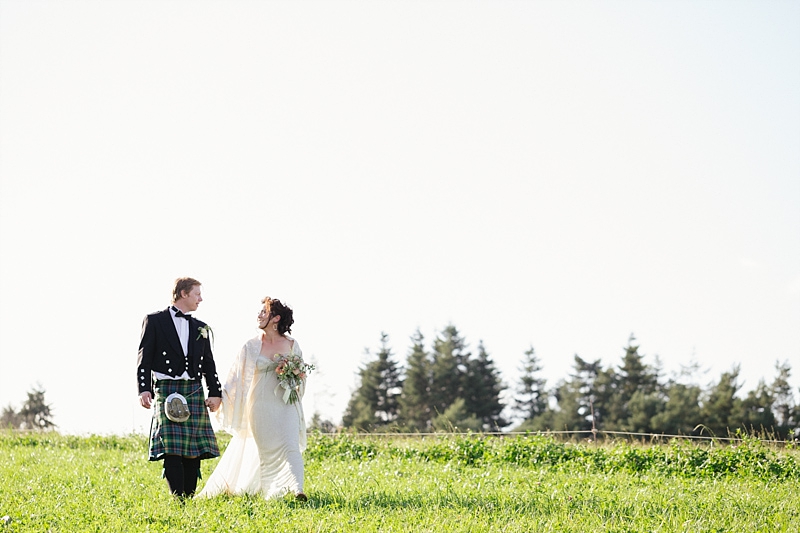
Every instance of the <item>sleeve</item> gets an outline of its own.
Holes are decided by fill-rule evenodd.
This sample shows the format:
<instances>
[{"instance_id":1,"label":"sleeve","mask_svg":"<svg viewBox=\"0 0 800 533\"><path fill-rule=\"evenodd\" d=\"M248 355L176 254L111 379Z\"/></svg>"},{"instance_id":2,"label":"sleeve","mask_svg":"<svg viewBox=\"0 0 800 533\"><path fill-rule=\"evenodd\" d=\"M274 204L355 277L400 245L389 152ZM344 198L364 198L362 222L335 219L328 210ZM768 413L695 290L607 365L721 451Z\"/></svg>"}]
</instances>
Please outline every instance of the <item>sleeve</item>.
<instances>
[{"instance_id":1,"label":"sleeve","mask_svg":"<svg viewBox=\"0 0 800 533\"><path fill-rule=\"evenodd\" d=\"M137 382L139 394L146 392L152 393L152 366L155 349L156 337L154 329L154 325L150 322L148 314L143 321L140 342L138 351L137 368Z\"/></svg>"},{"instance_id":2,"label":"sleeve","mask_svg":"<svg viewBox=\"0 0 800 533\"><path fill-rule=\"evenodd\" d=\"M201 371L205 379L208 390L208 397L221 397L221 385L219 379L218 373L214 359L210 339L208 338L201 339L205 345L203 351L204 355L201 364Z\"/></svg>"}]
</instances>

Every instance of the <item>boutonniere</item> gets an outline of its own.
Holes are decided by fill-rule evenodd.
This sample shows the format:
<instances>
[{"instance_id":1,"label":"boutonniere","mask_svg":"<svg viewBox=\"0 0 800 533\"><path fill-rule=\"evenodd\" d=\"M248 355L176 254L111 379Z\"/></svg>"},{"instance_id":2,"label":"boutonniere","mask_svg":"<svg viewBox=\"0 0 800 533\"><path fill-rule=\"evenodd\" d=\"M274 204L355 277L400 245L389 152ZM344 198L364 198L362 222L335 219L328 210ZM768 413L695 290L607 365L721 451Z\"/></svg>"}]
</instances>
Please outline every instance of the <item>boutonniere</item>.
<instances>
[{"instance_id":1,"label":"boutonniere","mask_svg":"<svg viewBox=\"0 0 800 533\"><path fill-rule=\"evenodd\" d=\"M213 332L209 325L205 325L203 326L198 328L199 333L197 338L195 339L198 340L201 338L208 339L210 335L213 341Z\"/></svg>"}]
</instances>

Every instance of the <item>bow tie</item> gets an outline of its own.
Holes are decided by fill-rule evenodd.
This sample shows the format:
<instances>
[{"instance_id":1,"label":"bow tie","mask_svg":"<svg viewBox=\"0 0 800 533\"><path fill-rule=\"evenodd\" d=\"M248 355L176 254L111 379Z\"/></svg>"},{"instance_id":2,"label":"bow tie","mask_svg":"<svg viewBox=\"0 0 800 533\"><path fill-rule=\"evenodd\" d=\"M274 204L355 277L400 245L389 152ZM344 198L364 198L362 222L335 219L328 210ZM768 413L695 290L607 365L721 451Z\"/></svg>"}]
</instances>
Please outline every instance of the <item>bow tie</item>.
<instances>
[{"instance_id":1,"label":"bow tie","mask_svg":"<svg viewBox=\"0 0 800 533\"><path fill-rule=\"evenodd\" d=\"M191 318L191 314L185 314L180 310L177 309L173 307L174 310L176 311L175 316L177 317L184 318L187 320L189 320Z\"/></svg>"}]
</instances>

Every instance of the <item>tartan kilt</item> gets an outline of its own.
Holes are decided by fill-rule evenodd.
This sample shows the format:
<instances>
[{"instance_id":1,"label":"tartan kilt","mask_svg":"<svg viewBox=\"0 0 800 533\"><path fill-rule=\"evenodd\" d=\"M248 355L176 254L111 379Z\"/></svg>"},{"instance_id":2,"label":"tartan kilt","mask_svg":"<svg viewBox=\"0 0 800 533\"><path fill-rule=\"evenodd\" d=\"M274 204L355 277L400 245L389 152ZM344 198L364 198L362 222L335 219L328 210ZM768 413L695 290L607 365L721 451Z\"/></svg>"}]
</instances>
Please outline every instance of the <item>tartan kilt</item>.
<instances>
[{"instance_id":1,"label":"tartan kilt","mask_svg":"<svg viewBox=\"0 0 800 533\"><path fill-rule=\"evenodd\" d=\"M155 384L155 409L151 426L149 453L149 461L161 460L167 454L193 458L208 459L220 456L215 436L204 401L205 397L200 381L176 380L157 380ZM168 419L165 412L165 399L175 391L186 398L191 415L185 422L174 422Z\"/></svg>"}]
</instances>

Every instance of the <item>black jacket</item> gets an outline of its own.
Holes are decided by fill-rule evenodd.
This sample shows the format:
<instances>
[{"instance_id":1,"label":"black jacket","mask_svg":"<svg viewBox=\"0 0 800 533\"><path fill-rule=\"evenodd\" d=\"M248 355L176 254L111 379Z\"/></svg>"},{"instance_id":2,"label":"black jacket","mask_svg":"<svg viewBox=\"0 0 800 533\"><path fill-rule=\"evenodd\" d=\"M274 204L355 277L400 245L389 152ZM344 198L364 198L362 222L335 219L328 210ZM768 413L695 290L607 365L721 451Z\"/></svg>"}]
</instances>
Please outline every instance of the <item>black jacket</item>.
<instances>
[{"instance_id":1,"label":"black jacket","mask_svg":"<svg viewBox=\"0 0 800 533\"><path fill-rule=\"evenodd\" d=\"M146 391L153 393L153 371L176 377L187 371L192 378L201 381L201 376L205 377L209 397L221 397L221 387L212 352L210 338L201 336L201 329L207 325L193 317L189 318L188 356L185 357L169 309L147 315L144 319L138 353L137 380L139 394Z\"/></svg>"}]
</instances>

